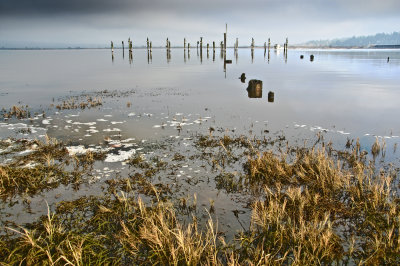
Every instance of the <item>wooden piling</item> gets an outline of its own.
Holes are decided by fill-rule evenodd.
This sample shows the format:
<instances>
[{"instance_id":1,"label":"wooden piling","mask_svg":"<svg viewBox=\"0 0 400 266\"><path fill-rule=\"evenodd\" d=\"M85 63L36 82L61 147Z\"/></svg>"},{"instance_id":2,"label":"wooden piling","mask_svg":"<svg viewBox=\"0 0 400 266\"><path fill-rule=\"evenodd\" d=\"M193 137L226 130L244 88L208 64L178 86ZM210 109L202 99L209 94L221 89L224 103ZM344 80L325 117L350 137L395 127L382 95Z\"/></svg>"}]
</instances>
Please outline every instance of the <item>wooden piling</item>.
<instances>
[{"instance_id":1,"label":"wooden piling","mask_svg":"<svg viewBox=\"0 0 400 266\"><path fill-rule=\"evenodd\" d=\"M203 37L200 37L200 51L202 51L202 41Z\"/></svg>"},{"instance_id":2,"label":"wooden piling","mask_svg":"<svg viewBox=\"0 0 400 266\"><path fill-rule=\"evenodd\" d=\"M224 52L226 52L226 45L227 37L227 33L224 33L224 42L223 46L224 48Z\"/></svg>"},{"instance_id":3,"label":"wooden piling","mask_svg":"<svg viewBox=\"0 0 400 266\"><path fill-rule=\"evenodd\" d=\"M186 49L186 38L184 38L184 49Z\"/></svg>"},{"instance_id":4,"label":"wooden piling","mask_svg":"<svg viewBox=\"0 0 400 266\"><path fill-rule=\"evenodd\" d=\"M113 41L111 41L111 47L112 53L114 50L114 48Z\"/></svg>"},{"instance_id":5,"label":"wooden piling","mask_svg":"<svg viewBox=\"0 0 400 266\"><path fill-rule=\"evenodd\" d=\"M270 38L268 38L268 52L270 50L271 42L270 43Z\"/></svg>"},{"instance_id":6,"label":"wooden piling","mask_svg":"<svg viewBox=\"0 0 400 266\"><path fill-rule=\"evenodd\" d=\"M122 41L122 48L124 51L124 41Z\"/></svg>"},{"instance_id":7,"label":"wooden piling","mask_svg":"<svg viewBox=\"0 0 400 266\"><path fill-rule=\"evenodd\" d=\"M146 42L147 47L147 51L149 48L149 41L148 36Z\"/></svg>"}]
</instances>

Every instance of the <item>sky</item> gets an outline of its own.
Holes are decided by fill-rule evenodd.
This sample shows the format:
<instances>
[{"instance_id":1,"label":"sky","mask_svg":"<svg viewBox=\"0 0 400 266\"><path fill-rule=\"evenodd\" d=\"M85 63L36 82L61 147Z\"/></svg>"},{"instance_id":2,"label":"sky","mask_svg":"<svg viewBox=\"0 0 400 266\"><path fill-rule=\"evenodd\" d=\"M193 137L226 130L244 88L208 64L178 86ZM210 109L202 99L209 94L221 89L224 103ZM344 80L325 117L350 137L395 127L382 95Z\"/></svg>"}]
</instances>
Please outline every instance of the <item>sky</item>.
<instances>
[{"instance_id":1,"label":"sky","mask_svg":"<svg viewBox=\"0 0 400 266\"><path fill-rule=\"evenodd\" d=\"M228 26L228 45L232 45L238 37L240 45L250 45L252 37L257 45L261 45L271 37L271 43L283 43L287 36L290 44L298 44L311 40L321 40L374 34L383 32L390 33L400 30L400 0L195 0L29 0L0 0L0 47L106 47L113 41L115 46L121 45L121 41L131 38L134 46L145 45L147 37L153 42L153 46L165 45L166 37L170 40L172 46L183 45L183 37L193 46L201 36L204 43L220 42L223 38L226 22Z\"/></svg>"}]
</instances>

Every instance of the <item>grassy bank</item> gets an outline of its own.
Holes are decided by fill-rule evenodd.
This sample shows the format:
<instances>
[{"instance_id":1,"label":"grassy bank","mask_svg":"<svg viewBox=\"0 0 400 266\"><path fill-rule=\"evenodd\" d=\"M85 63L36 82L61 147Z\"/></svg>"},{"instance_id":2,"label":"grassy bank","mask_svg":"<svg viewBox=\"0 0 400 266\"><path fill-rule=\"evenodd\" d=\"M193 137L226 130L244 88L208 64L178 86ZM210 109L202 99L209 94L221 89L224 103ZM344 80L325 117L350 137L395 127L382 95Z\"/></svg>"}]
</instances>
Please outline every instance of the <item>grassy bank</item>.
<instances>
[{"instance_id":1,"label":"grassy bank","mask_svg":"<svg viewBox=\"0 0 400 266\"><path fill-rule=\"evenodd\" d=\"M397 170L389 167L384 170L376 169L375 163L357 143L341 151L333 150L330 145L322 142L312 147L289 147L282 136L276 140L264 139L249 139L245 137L213 136L210 131L210 136L199 136L195 141L198 159L210 165L218 173L215 178L215 184L228 193L247 194L252 199L249 205L250 226L237 233L235 239L227 243L213 216L213 206L198 206L196 199L186 200L175 198L169 187L158 182L153 176L162 171L173 172L172 167L158 159L147 163L142 157L136 156L127 161L132 166L130 176L107 180L103 195L82 197L76 200L59 202L55 208L37 221L25 225L8 224L0 236L0 261L4 264L86 264L190 264L227 264L231 265L290 264L298 265L321 264L387 264L391 265L400 264L400 219ZM0 168L1 194L3 201L53 188L62 184L79 184L85 182L92 164L103 157L88 153L80 157L66 155L62 144L49 141L37 144L36 151L28 157L38 165L27 169L20 159ZM184 160L185 154L171 153L171 161ZM200 217L200 209L206 209L207 217ZM382 151L380 146L374 148L377 155Z\"/></svg>"}]
</instances>

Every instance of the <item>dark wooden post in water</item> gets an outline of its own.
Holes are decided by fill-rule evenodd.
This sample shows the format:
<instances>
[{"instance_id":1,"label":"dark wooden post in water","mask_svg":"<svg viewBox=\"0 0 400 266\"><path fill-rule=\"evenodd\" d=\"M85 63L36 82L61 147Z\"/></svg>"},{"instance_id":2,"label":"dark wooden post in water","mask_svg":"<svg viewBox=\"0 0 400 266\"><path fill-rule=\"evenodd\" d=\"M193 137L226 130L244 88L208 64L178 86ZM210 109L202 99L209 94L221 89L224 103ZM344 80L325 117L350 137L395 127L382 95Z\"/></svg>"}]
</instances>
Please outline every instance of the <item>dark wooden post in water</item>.
<instances>
[{"instance_id":1,"label":"dark wooden post in water","mask_svg":"<svg viewBox=\"0 0 400 266\"><path fill-rule=\"evenodd\" d=\"M223 47L224 47L223 50L224 48L224 53L226 53L226 45L227 37L227 33L224 33L224 40Z\"/></svg>"},{"instance_id":2,"label":"dark wooden post in water","mask_svg":"<svg viewBox=\"0 0 400 266\"><path fill-rule=\"evenodd\" d=\"M122 48L124 51L124 41L122 41Z\"/></svg>"},{"instance_id":3,"label":"dark wooden post in water","mask_svg":"<svg viewBox=\"0 0 400 266\"><path fill-rule=\"evenodd\" d=\"M199 41L197 41L197 45L196 49L198 50L199 46Z\"/></svg>"},{"instance_id":4,"label":"dark wooden post in water","mask_svg":"<svg viewBox=\"0 0 400 266\"><path fill-rule=\"evenodd\" d=\"M270 43L270 38L268 38L268 52L270 50L271 42Z\"/></svg>"},{"instance_id":5,"label":"dark wooden post in water","mask_svg":"<svg viewBox=\"0 0 400 266\"><path fill-rule=\"evenodd\" d=\"M190 52L190 43L188 43L188 52Z\"/></svg>"},{"instance_id":6,"label":"dark wooden post in water","mask_svg":"<svg viewBox=\"0 0 400 266\"><path fill-rule=\"evenodd\" d=\"M200 51L202 51L202 41L203 37L200 37Z\"/></svg>"},{"instance_id":7,"label":"dark wooden post in water","mask_svg":"<svg viewBox=\"0 0 400 266\"><path fill-rule=\"evenodd\" d=\"M184 38L184 49L186 49L186 38Z\"/></svg>"},{"instance_id":8,"label":"dark wooden post in water","mask_svg":"<svg viewBox=\"0 0 400 266\"><path fill-rule=\"evenodd\" d=\"M114 48L113 41L111 41L111 47L112 53L114 50Z\"/></svg>"},{"instance_id":9,"label":"dark wooden post in water","mask_svg":"<svg viewBox=\"0 0 400 266\"><path fill-rule=\"evenodd\" d=\"M213 41L213 53L215 53L215 41Z\"/></svg>"},{"instance_id":10,"label":"dark wooden post in water","mask_svg":"<svg viewBox=\"0 0 400 266\"><path fill-rule=\"evenodd\" d=\"M166 43L166 47L168 50L169 45L169 41L167 36Z\"/></svg>"},{"instance_id":11,"label":"dark wooden post in water","mask_svg":"<svg viewBox=\"0 0 400 266\"><path fill-rule=\"evenodd\" d=\"M254 49L254 45L255 47L254 42L254 38L252 38L251 47L251 49Z\"/></svg>"},{"instance_id":12,"label":"dark wooden post in water","mask_svg":"<svg viewBox=\"0 0 400 266\"><path fill-rule=\"evenodd\" d=\"M147 44L147 51L149 48L149 40L147 36L146 46Z\"/></svg>"}]
</instances>

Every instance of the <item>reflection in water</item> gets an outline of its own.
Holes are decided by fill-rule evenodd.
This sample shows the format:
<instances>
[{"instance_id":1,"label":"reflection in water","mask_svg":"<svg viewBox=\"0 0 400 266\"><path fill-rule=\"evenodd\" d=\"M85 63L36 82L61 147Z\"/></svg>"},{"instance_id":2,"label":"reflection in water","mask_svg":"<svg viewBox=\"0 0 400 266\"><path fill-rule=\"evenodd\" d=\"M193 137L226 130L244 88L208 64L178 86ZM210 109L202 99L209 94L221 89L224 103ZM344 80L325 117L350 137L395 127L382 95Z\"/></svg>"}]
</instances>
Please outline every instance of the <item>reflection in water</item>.
<instances>
[{"instance_id":1,"label":"reflection in water","mask_svg":"<svg viewBox=\"0 0 400 266\"><path fill-rule=\"evenodd\" d=\"M269 90L268 97L268 102L274 102L274 92L270 91Z\"/></svg>"},{"instance_id":2,"label":"reflection in water","mask_svg":"<svg viewBox=\"0 0 400 266\"><path fill-rule=\"evenodd\" d=\"M114 52L112 50L112 62L114 62Z\"/></svg>"},{"instance_id":3,"label":"reflection in water","mask_svg":"<svg viewBox=\"0 0 400 266\"><path fill-rule=\"evenodd\" d=\"M260 80L256 80L254 79L249 81L247 90L248 92L248 97L251 98L262 98L262 81Z\"/></svg>"}]
</instances>

